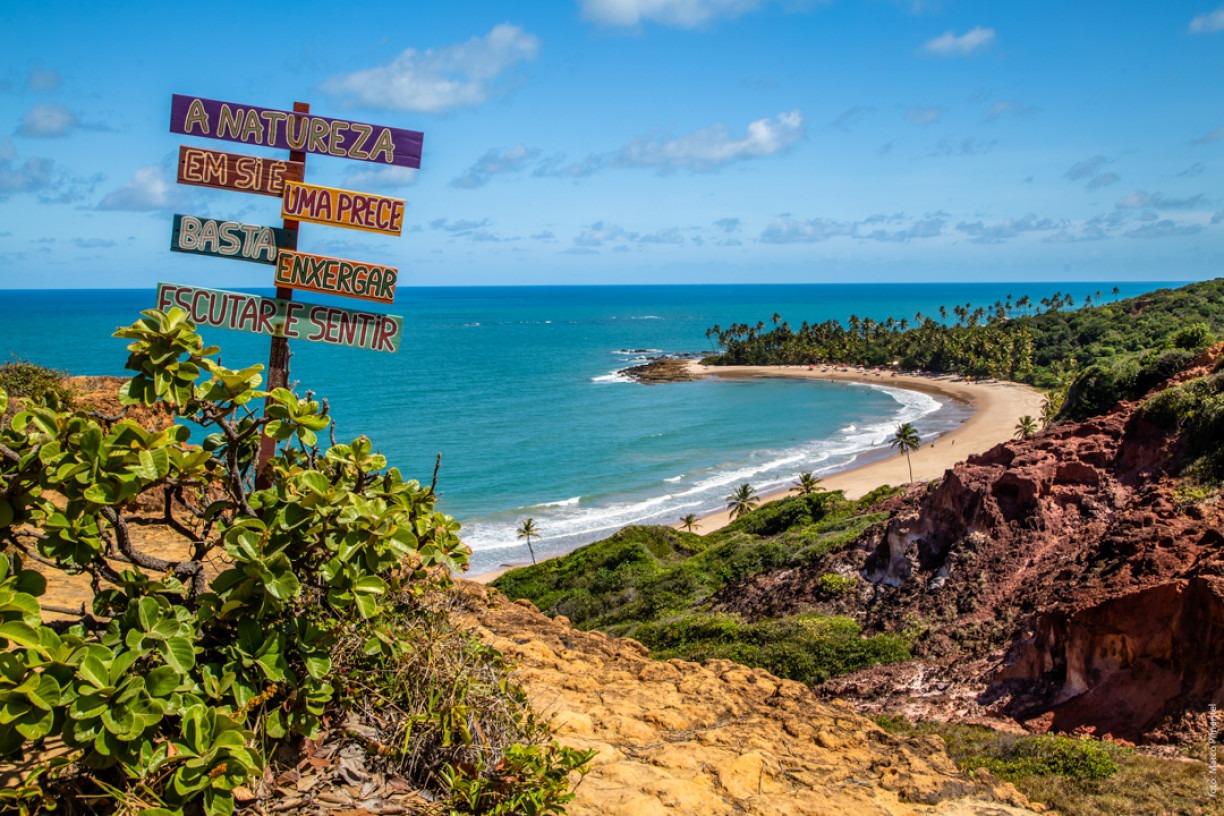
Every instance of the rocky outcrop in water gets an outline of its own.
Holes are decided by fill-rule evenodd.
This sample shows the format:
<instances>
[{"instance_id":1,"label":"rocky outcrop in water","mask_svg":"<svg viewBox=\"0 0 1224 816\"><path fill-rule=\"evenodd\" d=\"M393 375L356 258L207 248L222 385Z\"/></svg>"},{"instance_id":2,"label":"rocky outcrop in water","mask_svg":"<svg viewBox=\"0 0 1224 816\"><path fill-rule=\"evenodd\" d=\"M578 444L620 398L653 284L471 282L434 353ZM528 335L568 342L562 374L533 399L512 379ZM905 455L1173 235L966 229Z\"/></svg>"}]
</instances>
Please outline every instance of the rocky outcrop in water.
<instances>
[{"instance_id":1,"label":"rocky outcrop in water","mask_svg":"<svg viewBox=\"0 0 1224 816\"><path fill-rule=\"evenodd\" d=\"M917 660L834 679L821 692L858 698L865 707L943 719L1010 721L1035 730L1088 731L1130 740L1161 741L1206 735L1208 705L1224 705L1224 503L1212 495L1190 496L1177 473L1187 454L1178 436L1149 423L1133 404L1122 404L1103 417L1056 427L1029 440L1006 443L948 470L942 479L888 502L892 515L849 548L803 568L757 575L722 592L717 606L758 619L812 609L851 614L872 630L926 630L916 645ZM828 571L861 576L860 590L834 602L826 599L816 581Z\"/></svg>"}]
</instances>

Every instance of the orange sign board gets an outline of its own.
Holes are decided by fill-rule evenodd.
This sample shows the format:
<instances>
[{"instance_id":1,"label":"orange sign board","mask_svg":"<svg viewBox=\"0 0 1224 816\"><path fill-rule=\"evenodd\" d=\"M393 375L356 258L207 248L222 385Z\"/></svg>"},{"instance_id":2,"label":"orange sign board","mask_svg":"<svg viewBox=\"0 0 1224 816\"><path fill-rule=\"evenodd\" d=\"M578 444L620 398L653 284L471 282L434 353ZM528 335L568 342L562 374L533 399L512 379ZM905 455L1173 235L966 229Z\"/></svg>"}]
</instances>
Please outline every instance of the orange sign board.
<instances>
[{"instance_id":1,"label":"orange sign board","mask_svg":"<svg viewBox=\"0 0 1224 816\"><path fill-rule=\"evenodd\" d=\"M281 250L277 256L275 280L277 286L343 296L386 303L393 303L398 272L395 268L302 253L289 250Z\"/></svg>"},{"instance_id":2,"label":"orange sign board","mask_svg":"<svg viewBox=\"0 0 1224 816\"><path fill-rule=\"evenodd\" d=\"M282 198L282 218L357 229L399 236L402 232L405 201L377 195L286 181Z\"/></svg>"}]
</instances>

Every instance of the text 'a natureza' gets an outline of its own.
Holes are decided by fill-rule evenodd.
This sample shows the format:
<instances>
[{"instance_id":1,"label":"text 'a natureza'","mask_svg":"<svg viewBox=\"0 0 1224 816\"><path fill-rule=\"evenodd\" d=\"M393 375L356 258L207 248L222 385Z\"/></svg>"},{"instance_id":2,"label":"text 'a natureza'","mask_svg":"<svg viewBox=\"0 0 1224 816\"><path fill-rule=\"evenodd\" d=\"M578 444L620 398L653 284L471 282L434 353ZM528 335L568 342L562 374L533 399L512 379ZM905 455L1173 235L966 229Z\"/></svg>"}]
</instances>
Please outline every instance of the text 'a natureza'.
<instances>
[{"instance_id":1,"label":"text 'a natureza'","mask_svg":"<svg viewBox=\"0 0 1224 816\"><path fill-rule=\"evenodd\" d=\"M197 136L399 166L419 168L423 136L421 132L356 122L175 94L172 99L170 132L191 136Z\"/></svg>"},{"instance_id":2,"label":"text 'a natureza'","mask_svg":"<svg viewBox=\"0 0 1224 816\"><path fill-rule=\"evenodd\" d=\"M285 182L282 200L282 218L350 228L399 236L402 231L405 201L399 199L296 182Z\"/></svg>"},{"instance_id":3,"label":"text 'a natureza'","mask_svg":"<svg viewBox=\"0 0 1224 816\"><path fill-rule=\"evenodd\" d=\"M304 167L302 163L223 152L188 146L180 146L177 182L183 184L238 191L278 197L283 196L283 188L285 180L300 181L304 178Z\"/></svg>"},{"instance_id":4,"label":"text 'a natureza'","mask_svg":"<svg viewBox=\"0 0 1224 816\"><path fill-rule=\"evenodd\" d=\"M176 306L184 310L197 325L326 343L361 349L395 353L399 350L403 319L399 316L361 312L333 307L232 292L164 283L158 285L157 308L164 311Z\"/></svg>"},{"instance_id":5,"label":"text 'a natureza'","mask_svg":"<svg viewBox=\"0 0 1224 816\"><path fill-rule=\"evenodd\" d=\"M175 215L172 228L171 251L230 258L271 265L276 265L278 251L293 247L295 239L289 231L283 229L186 215Z\"/></svg>"},{"instance_id":6,"label":"text 'a natureza'","mask_svg":"<svg viewBox=\"0 0 1224 816\"><path fill-rule=\"evenodd\" d=\"M387 303L393 302L398 273L397 268L289 251L280 251L276 261L276 282L278 286L357 298Z\"/></svg>"}]
</instances>

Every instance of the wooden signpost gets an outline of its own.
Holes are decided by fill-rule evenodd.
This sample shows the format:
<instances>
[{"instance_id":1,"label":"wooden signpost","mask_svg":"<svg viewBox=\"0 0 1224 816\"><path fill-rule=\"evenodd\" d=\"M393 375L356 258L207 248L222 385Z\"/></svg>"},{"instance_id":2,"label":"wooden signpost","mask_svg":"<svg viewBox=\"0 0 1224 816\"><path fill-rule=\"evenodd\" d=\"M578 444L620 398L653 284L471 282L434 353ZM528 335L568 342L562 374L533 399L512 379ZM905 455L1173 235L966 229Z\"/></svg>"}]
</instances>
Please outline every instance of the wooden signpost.
<instances>
[{"instance_id":1,"label":"wooden signpost","mask_svg":"<svg viewBox=\"0 0 1224 816\"><path fill-rule=\"evenodd\" d=\"M307 222L351 228L399 236L402 232L405 201L399 199L295 182L285 181L282 201L282 216Z\"/></svg>"},{"instance_id":2,"label":"wooden signpost","mask_svg":"<svg viewBox=\"0 0 1224 816\"><path fill-rule=\"evenodd\" d=\"M398 353L402 331L402 317L364 312L248 294L166 283L160 283L157 292L157 307L162 310L178 305L198 325L249 332L287 339L301 339L369 350Z\"/></svg>"},{"instance_id":3,"label":"wooden signpost","mask_svg":"<svg viewBox=\"0 0 1224 816\"><path fill-rule=\"evenodd\" d=\"M299 102L286 111L176 94L171 101L170 132L290 151L288 161L222 152L186 145L179 147L178 183L280 197L282 229L187 215L175 215L171 238L172 251L251 261L275 266L276 298L165 283L158 285L158 308L181 307L200 325L272 336L266 386L269 391L288 385L289 338L392 353L399 352L403 318L292 301L296 289L392 304L399 270L386 265L345 260L298 252L298 228L301 221L399 236L403 233L404 200L308 184L304 182L306 153L419 169L423 139L421 132L312 115L308 104ZM265 465L275 451L275 440L262 437L257 478L266 485Z\"/></svg>"},{"instance_id":4,"label":"wooden signpost","mask_svg":"<svg viewBox=\"0 0 1224 816\"><path fill-rule=\"evenodd\" d=\"M268 147L415 168L419 168L423 138L420 132L310 115L308 110L290 112L176 94L172 100L170 127L172 133L218 139Z\"/></svg>"},{"instance_id":5,"label":"wooden signpost","mask_svg":"<svg viewBox=\"0 0 1224 816\"><path fill-rule=\"evenodd\" d=\"M276 282L277 286L389 303L393 302L398 270L394 268L290 251L281 251L276 260Z\"/></svg>"},{"instance_id":6,"label":"wooden signpost","mask_svg":"<svg viewBox=\"0 0 1224 816\"><path fill-rule=\"evenodd\" d=\"M180 149L177 182L183 184L239 191L279 197L283 195L285 181L301 181L304 177L304 167L303 163L234 154L183 145Z\"/></svg>"},{"instance_id":7,"label":"wooden signpost","mask_svg":"<svg viewBox=\"0 0 1224 816\"><path fill-rule=\"evenodd\" d=\"M296 237L285 229L239 223L186 215L174 215L170 250L175 251L230 258L272 265L277 263L278 252L296 245Z\"/></svg>"}]
</instances>

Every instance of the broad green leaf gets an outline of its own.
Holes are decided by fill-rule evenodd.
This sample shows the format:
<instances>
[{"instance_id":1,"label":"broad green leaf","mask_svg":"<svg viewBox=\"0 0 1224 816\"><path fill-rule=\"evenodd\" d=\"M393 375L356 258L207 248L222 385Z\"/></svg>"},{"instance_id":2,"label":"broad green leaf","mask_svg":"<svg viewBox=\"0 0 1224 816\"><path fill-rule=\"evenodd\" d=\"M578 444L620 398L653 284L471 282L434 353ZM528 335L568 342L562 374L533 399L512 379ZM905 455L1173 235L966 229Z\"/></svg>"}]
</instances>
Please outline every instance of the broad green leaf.
<instances>
[{"instance_id":1,"label":"broad green leaf","mask_svg":"<svg viewBox=\"0 0 1224 816\"><path fill-rule=\"evenodd\" d=\"M168 639L162 644L161 653L167 664L181 674L186 674L195 666L195 656L192 641L184 637L173 637Z\"/></svg>"},{"instance_id":2,"label":"broad green leaf","mask_svg":"<svg viewBox=\"0 0 1224 816\"><path fill-rule=\"evenodd\" d=\"M41 641L36 630L28 624L22 621L8 621L0 625L0 636L12 643L22 647L41 651Z\"/></svg>"}]
</instances>

